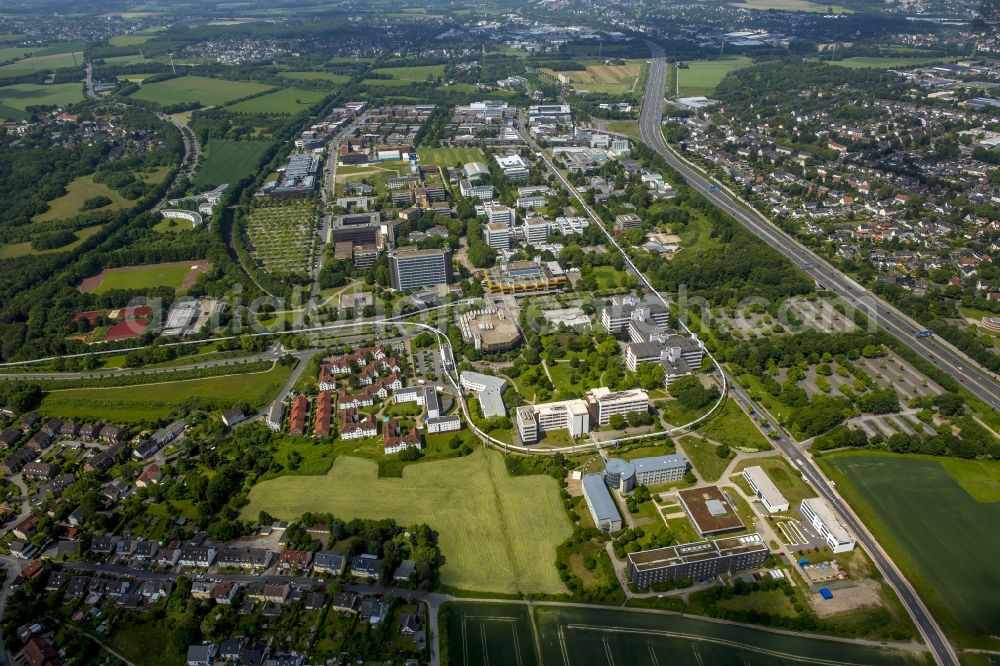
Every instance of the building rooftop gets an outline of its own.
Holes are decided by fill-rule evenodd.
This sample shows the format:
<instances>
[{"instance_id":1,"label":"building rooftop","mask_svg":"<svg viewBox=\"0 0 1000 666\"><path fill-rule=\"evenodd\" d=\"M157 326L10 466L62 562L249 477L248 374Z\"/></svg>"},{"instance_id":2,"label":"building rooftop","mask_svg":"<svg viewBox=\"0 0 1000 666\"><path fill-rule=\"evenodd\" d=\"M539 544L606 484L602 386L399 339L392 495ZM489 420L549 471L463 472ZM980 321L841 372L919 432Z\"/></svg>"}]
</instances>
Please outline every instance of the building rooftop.
<instances>
[{"instance_id":1,"label":"building rooftop","mask_svg":"<svg viewBox=\"0 0 1000 666\"><path fill-rule=\"evenodd\" d=\"M597 521L607 520L612 521L621 521L621 515L601 475L595 474L583 475L582 482L584 491L590 502Z\"/></svg>"},{"instance_id":2,"label":"building rooftop","mask_svg":"<svg viewBox=\"0 0 1000 666\"><path fill-rule=\"evenodd\" d=\"M820 520L837 542L844 543L853 541L853 538L826 501L818 497L802 499L802 505L807 505Z\"/></svg>"},{"instance_id":3,"label":"building rooftop","mask_svg":"<svg viewBox=\"0 0 1000 666\"><path fill-rule=\"evenodd\" d=\"M672 454L670 455L638 458L631 461L635 468L637 473L648 473L668 469L674 469L682 466L686 468L688 463L687 458L680 454Z\"/></svg>"},{"instance_id":4,"label":"building rooftop","mask_svg":"<svg viewBox=\"0 0 1000 666\"><path fill-rule=\"evenodd\" d=\"M786 504L787 500L770 478L762 467L758 466L752 466L744 469L744 474L749 477L764 500L770 505Z\"/></svg>"},{"instance_id":5,"label":"building rooftop","mask_svg":"<svg viewBox=\"0 0 1000 666\"><path fill-rule=\"evenodd\" d=\"M626 555L637 571L661 568L667 566L716 558L722 556L758 551L768 549L760 535L756 533L749 535L682 544L653 550L630 553Z\"/></svg>"},{"instance_id":6,"label":"building rooftop","mask_svg":"<svg viewBox=\"0 0 1000 666\"><path fill-rule=\"evenodd\" d=\"M703 535L732 531L742 530L744 526L743 522L730 502L717 486L708 486L678 491L678 496L681 503L699 533Z\"/></svg>"}]
</instances>

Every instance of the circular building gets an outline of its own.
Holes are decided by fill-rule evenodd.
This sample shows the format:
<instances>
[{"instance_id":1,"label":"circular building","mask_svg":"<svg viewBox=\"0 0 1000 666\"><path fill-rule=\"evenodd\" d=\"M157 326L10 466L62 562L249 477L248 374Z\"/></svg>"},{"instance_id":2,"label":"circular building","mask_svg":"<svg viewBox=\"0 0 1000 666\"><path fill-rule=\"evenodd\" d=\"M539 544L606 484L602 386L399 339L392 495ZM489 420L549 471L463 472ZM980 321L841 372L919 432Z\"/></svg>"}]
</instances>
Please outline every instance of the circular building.
<instances>
[{"instance_id":1,"label":"circular building","mask_svg":"<svg viewBox=\"0 0 1000 666\"><path fill-rule=\"evenodd\" d=\"M628 461L616 458L610 458L607 460L604 474L605 482L609 487L616 488L623 493L629 492L635 487L636 473L634 464Z\"/></svg>"}]
</instances>

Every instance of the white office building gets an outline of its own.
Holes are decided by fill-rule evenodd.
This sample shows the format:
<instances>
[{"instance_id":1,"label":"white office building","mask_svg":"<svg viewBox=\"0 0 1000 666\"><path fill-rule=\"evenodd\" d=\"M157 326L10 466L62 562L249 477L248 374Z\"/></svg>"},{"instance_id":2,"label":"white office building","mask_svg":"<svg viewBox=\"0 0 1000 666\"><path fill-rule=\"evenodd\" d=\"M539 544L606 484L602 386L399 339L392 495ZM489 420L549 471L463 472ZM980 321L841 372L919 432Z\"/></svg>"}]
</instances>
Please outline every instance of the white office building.
<instances>
[{"instance_id":1,"label":"white office building","mask_svg":"<svg viewBox=\"0 0 1000 666\"><path fill-rule=\"evenodd\" d=\"M491 222L485 226L484 233L485 240L488 245L495 250L499 251L508 250L510 247L511 229L507 224L498 222L494 223Z\"/></svg>"},{"instance_id":2,"label":"white office building","mask_svg":"<svg viewBox=\"0 0 1000 666\"><path fill-rule=\"evenodd\" d=\"M590 431L590 413L586 402L579 399L519 407L516 416L517 427L522 440L526 444L536 443L543 433L562 429L567 430L571 437L578 437Z\"/></svg>"},{"instance_id":3,"label":"white office building","mask_svg":"<svg viewBox=\"0 0 1000 666\"><path fill-rule=\"evenodd\" d=\"M762 503L769 513L777 513L789 510L789 502L781 493L762 467L758 466L752 466L743 470L742 475L756 496Z\"/></svg>"},{"instance_id":4,"label":"white office building","mask_svg":"<svg viewBox=\"0 0 1000 666\"><path fill-rule=\"evenodd\" d=\"M643 413L648 412L649 402L649 395L643 389L634 389L623 391L613 392L606 387L600 387L587 391L587 401L594 407L593 411L598 425L603 426L608 424L612 415L619 414L623 416L636 412Z\"/></svg>"},{"instance_id":5,"label":"white office building","mask_svg":"<svg viewBox=\"0 0 1000 666\"><path fill-rule=\"evenodd\" d=\"M509 226L513 226L515 219L515 215L514 210L500 203L490 203L484 206L485 214L490 224L496 224L500 223Z\"/></svg>"},{"instance_id":6,"label":"white office building","mask_svg":"<svg viewBox=\"0 0 1000 666\"><path fill-rule=\"evenodd\" d=\"M817 497L802 500L800 506L800 513L812 526L826 542L834 553L848 552L854 549L855 541L828 503L824 499Z\"/></svg>"},{"instance_id":7,"label":"white office building","mask_svg":"<svg viewBox=\"0 0 1000 666\"><path fill-rule=\"evenodd\" d=\"M529 244L534 245L538 245L546 242L549 234L549 224L547 220L539 217L533 217L526 220L523 226L525 241Z\"/></svg>"},{"instance_id":8,"label":"white office building","mask_svg":"<svg viewBox=\"0 0 1000 666\"><path fill-rule=\"evenodd\" d=\"M485 202L493 201L494 197L494 189L492 185L480 184L476 184L467 179L462 179L459 183L459 189L462 196L470 198L477 198Z\"/></svg>"}]
</instances>

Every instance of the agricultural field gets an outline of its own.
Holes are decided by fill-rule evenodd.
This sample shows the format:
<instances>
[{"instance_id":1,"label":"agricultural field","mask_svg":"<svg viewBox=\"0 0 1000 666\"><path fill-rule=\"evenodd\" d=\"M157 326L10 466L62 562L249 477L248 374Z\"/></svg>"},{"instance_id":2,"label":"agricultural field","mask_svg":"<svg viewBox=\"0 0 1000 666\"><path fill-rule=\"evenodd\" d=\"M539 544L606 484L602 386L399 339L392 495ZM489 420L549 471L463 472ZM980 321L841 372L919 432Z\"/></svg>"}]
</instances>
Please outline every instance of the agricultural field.
<instances>
[{"instance_id":1,"label":"agricultural field","mask_svg":"<svg viewBox=\"0 0 1000 666\"><path fill-rule=\"evenodd\" d=\"M235 113L259 114L272 115L293 115L302 112L321 100L327 95L323 92L318 90L307 90L295 88L287 88L226 107L228 111Z\"/></svg>"},{"instance_id":2,"label":"agricultural field","mask_svg":"<svg viewBox=\"0 0 1000 666\"><path fill-rule=\"evenodd\" d=\"M458 164L465 164L475 161L483 161L484 157L481 149L470 147L459 147L424 147L418 148L418 157L421 165L436 165L444 168Z\"/></svg>"},{"instance_id":3,"label":"agricultural field","mask_svg":"<svg viewBox=\"0 0 1000 666\"><path fill-rule=\"evenodd\" d=\"M251 82L235 81L196 76L184 76L155 83L145 84L132 95L136 98L164 105L198 102L203 106L215 106L224 104L243 97L271 90L272 86Z\"/></svg>"},{"instance_id":4,"label":"agricultural field","mask_svg":"<svg viewBox=\"0 0 1000 666\"><path fill-rule=\"evenodd\" d=\"M39 71L78 67L82 68L84 64L83 52L77 51L65 53L55 53L47 55L38 55L20 60L0 67L0 77L13 77L31 74Z\"/></svg>"},{"instance_id":5,"label":"agricultural field","mask_svg":"<svg viewBox=\"0 0 1000 666\"><path fill-rule=\"evenodd\" d=\"M170 287L176 289L186 289L193 285L198 275L208 270L208 263L204 261L183 261L142 266L134 266L106 269L97 275L85 279L77 288L84 293L102 294L115 289L150 289L158 287Z\"/></svg>"},{"instance_id":6,"label":"agricultural field","mask_svg":"<svg viewBox=\"0 0 1000 666\"><path fill-rule=\"evenodd\" d=\"M814 636L799 636L666 613L652 613L628 609L598 608L562 608L537 604L530 608L514 603L455 602L445 606L448 657L451 664L492 664L496 666L525 666L542 663L548 666L601 665L657 666L662 663L677 666L701 666L707 664L781 665L800 664L864 664L880 666L926 663L920 654L824 640Z\"/></svg>"},{"instance_id":7,"label":"agricultural field","mask_svg":"<svg viewBox=\"0 0 1000 666\"><path fill-rule=\"evenodd\" d=\"M166 418L179 406L192 399L200 400L217 409L224 409L245 401L259 409L272 400L292 372L292 367L275 364L273 368L265 372L215 377L111 388L86 388L51 391L44 397L41 409L45 414L68 419L91 419L114 423L134 423Z\"/></svg>"},{"instance_id":8,"label":"agricultural field","mask_svg":"<svg viewBox=\"0 0 1000 666\"><path fill-rule=\"evenodd\" d=\"M293 199L289 200L267 200L259 203L250 210L244 222L246 234L254 260L265 270L273 274L291 274L308 275L311 269L316 250L316 234L320 213L318 205L315 201Z\"/></svg>"},{"instance_id":9,"label":"agricultural field","mask_svg":"<svg viewBox=\"0 0 1000 666\"><path fill-rule=\"evenodd\" d=\"M400 67L391 67L372 70L376 74L392 76L390 79L364 79L362 83L369 86L398 87L404 87L416 83L421 83L444 75L444 64L440 65L431 65Z\"/></svg>"},{"instance_id":10,"label":"agricultural field","mask_svg":"<svg viewBox=\"0 0 1000 666\"><path fill-rule=\"evenodd\" d=\"M76 178L66 186L67 194L49 202L49 209L33 218L34 222L42 222L72 218L83 213L93 213L114 211L129 208L134 204L126 199L115 190L101 183L94 182L92 174ZM98 196L106 196L113 202L106 206L88 211L82 211L83 202Z\"/></svg>"},{"instance_id":11,"label":"agricultural field","mask_svg":"<svg viewBox=\"0 0 1000 666\"><path fill-rule=\"evenodd\" d=\"M1000 588L1000 569L996 567L997 536L1000 532L1000 462L970 461L865 451L827 454L817 459L824 471L836 482L839 491L899 566L952 638L967 642L1000 633L1000 603L995 592Z\"/></svg>"},{"instance_id":12,"label":"agricultural field","mask_svg":"<svg viewBox=\"0 0 1000 666\"><path fill-rule=\"evenodd\" d=\"M828 13L832 10L833 14L853 13L854 11L838 5L831 5L803 0L743 0L739 2L733 2L729 5L736 8L765 11L770 10L816 13Z\"/></svg>"},{"instance_id":13,"label":"agricultural field","mask_svg":"<svg viewBox=\"0 0 1000 666\"><path fill-rule=\"evenodd\" d=\"M280 518L292 519L306 512L331 512L342 518L392 518L401 524L426 523L440 533L440 545L446 561L441 570L442 584L465 590L502 593L562 593L566 591L555 567L555 548L571 534L571 526L563 508L554 479L545 475L510 477L500 454L482 449L467 457L408 465L400 478L378 478L376 462L352 457L339 457L325 476L285 476L259 483L251 491L243 517L256 516L262 509Z\"/></svg>"},{"instance_id":14,"label":"agricultural field","mask_svg":"<svg viewBox=\"0 0 1000 666\"><path fill-rule=\"evenodd\" d=\"M133 35L118 35L111 37L108 41L110 46L117 47L137 46L145 43L154 37L151 35L143 35L135 34Z\"/></svg>"},{"instance_id":15,"label":"agricultural field","mask_svg":"<svg viewBox=\"0 0 1000 666\"><path fill-rule=\"evenodd\" d=\"M192 180L192 185L199 190L211 188L224 183L234 184L253 172L260 160L271 146L271 142L255 141L244 141L212 138L205 147L203 156L197 172Z\"/></svg>"},{"instance_id":16,"label":"agricultural field","mask_svg":"<svg viewBox=\"0 0 1000 666\"><path fill-rule=\"evenodd\" d=\"M956 58L933 56L916 57L894 56L876 57L852 57L839 60L826 61L831 65L853 69L872 68L888 68L911 67L934 63L951 62Z\"/></svg>"},{"instance_id":17,"label":"agricultural field","mask_svg":"<svg viewBox=\"0 0 1000 666\"><path fill-rule=\"evenodd\" d=\"M729 72L741 68L751 66L752 62L747 56L729 56L706 61L692 61L687 63L687 68L675 68L677 80L677 89L673 91L666 91L668 95L675 94L679 97L698 96L709 96L714 92L716 87Z\"/></svg>"},{"instance_id":18,"label":"agricultural field","mask_svg":"<svg viewBox=\"0 0 1000 666\"><path fill-rule=\"evenodd\" d=\"M558 72L544 67L541 71L556 79L561 74L569 78L569 82L577 89L584 89L596 93L604 93L614 95L623 95L632 91L641 73L644 62L639 60L629 60L617 65L609 65L597 60L585 62L586 70Z\"/></svg>"},{"instance_id":19,"label":"agricultural field","mask_svg":"<svg viewBox=\"0 0 1000 666\"><path fill-rule=\"evenodd\" d=\"M338 85L346 83L351 79L346 75L334 72L316 71L287 71L279 73L281 77L295 81L326 81L333 85Z\"/></svg>"},{"instance_id":20,"label":"agricultural field","mask_svg":"<svg viewBox=\"0 0 1000 666\"><path fill-rule=\"evenodd\" d=\"M15 119L28 118L25 109L29 106L61 106L83 101L84 97L82 83L45 84L21 83L0 88L0 117Z\"/></svg>"}]
</instances>

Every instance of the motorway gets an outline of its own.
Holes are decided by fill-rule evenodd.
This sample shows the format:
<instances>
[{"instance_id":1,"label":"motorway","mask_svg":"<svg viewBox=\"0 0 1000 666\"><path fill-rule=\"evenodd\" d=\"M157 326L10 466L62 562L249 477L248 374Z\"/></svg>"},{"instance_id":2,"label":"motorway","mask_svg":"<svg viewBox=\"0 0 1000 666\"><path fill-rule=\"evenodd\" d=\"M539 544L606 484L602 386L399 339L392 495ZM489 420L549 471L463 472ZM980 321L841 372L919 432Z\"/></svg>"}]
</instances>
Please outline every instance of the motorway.
<instances>
[{"instance_id":1,"label":"motorway","mask_svg":"<svg viewBox=\"0 0 1000 666\"><path fill-rule=\"evenodd\" d=\"M922 327L862 289L858 285L769 223L766 219L733 200L727 192L719 188L713 189L713 184L668 148L660 130L666 63L662 49L650 43L653 56L640 118L640 129L643 142L655 150L687 180L688 184L791 260L823 286L864 312L885 329L963 383L977 395L995 407L1000 403L1000 387L982 371L970 366L971 362L933 338L914 339L913 333ZM783 454L792 460L812 487L830 503L869 554L882 574L895 591L911 616L938 663L949 666L959 664L955 650L914 589L847 504L839 496L810 457L806 456L789 437L782 436L774 443ZM733 392L748 405L755 404L742 387L730 380ZM777 432L783 432L769 415L765 415Z\"/></svg>"},{"instance_id":2,"label":"motorway","mask_svg":"<svg viewBox=\"0 0 1000 666\"><path fill-rule=\"evenodd\" d=\"M717 207L723 210L813 278L821 288L834 293L915 351L927 361L933 363L994 409L1000 409L1000 385L993 376L974 361L948 343L935 336L916 338L914 334L925 327L875 296L820 257L807 249L741 200L727 188L709 179L667 146L660 130L666 65L662 49L650 43L653 54L648 82L639 122L643 142L655 150L686 179L687 183Z\"/></svg>"}]
</instances>

